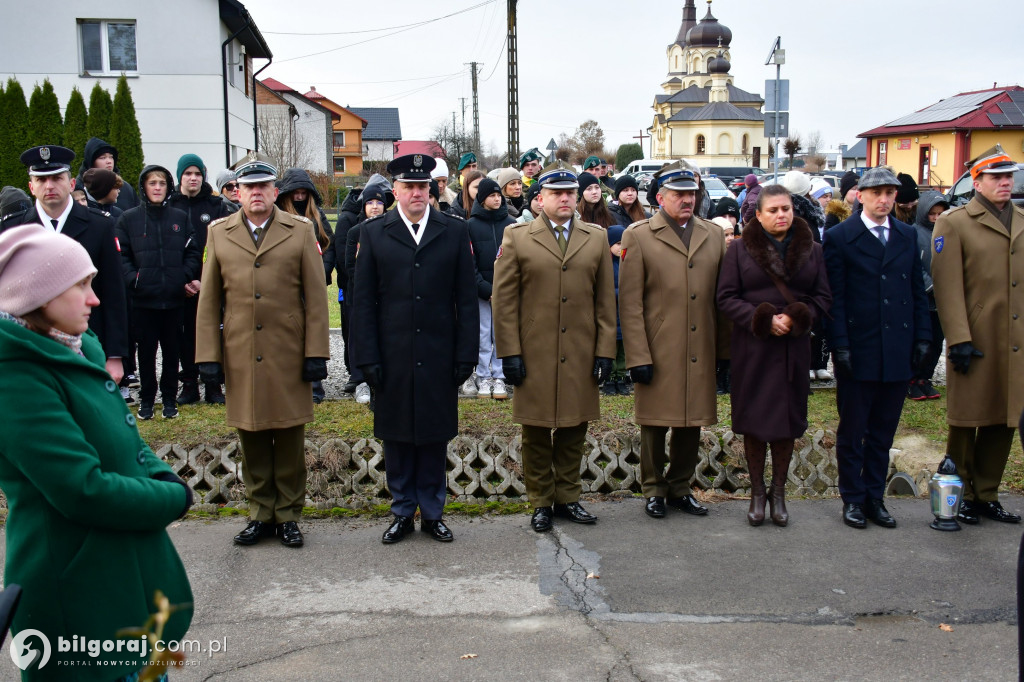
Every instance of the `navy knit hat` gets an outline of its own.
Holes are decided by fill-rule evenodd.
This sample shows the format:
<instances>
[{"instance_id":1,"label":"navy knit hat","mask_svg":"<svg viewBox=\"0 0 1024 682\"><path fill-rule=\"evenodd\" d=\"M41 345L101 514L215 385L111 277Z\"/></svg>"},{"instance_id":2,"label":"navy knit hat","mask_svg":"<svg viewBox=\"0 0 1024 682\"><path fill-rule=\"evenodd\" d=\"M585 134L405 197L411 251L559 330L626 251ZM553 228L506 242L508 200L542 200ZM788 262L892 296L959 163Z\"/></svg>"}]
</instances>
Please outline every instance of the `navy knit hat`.
<instances>
[{"instance_id":1,"label":"navy knit hat","mask_svg":"<svg viewBox=\"0 0 1024 682\"><path fill-rule=\"evenodd\" d=\"M627 188L631 188L638 191L639 189L638 184L633 176L628 174L626 174L616 179L615 184L614 183L613 198L618 201L619 194Z\"/></svg>"},{"instance_id":2,"label":"navy knit hat","mask_svg":"<svg viewBox=\"0 0 1024 682\"><path fill-rule=\"evenodd\" d=\"M526 207L529 208L533 201L540 193L542 186L539 182L533 182L527 190L525 195L526 199Z\"/></svg>"},{"instance_id":3,"label":"navy knit hat","mask_svg":"<svg viewBox=\"0 0 1024 682\"><path fill-rule=\"evenodd\" d=\"M846 196L850 189L852 189L858 186L860 178L854 171L850 170L845 173L840 180L839 199L845 199Z\"/></svg>"},{"instance_id":4,"label":"navy knit hat","mask_svg":"<svg viewBox=\"0 0 1024 682\"><path fill-rule=\"evenodd\" d=\"M501 188L495 180L487 177L483 177L478 184L475 202L482 205L488 196L495 193L501 194Z\"/></svg>"},{"instance_id":5,"label":"navy knit hat","mask_svg":"<svg viewBox=\"0 0 1024 682\"><path fill-rule=\"evenodd\" d=\"M578 177L579 188L578 189L578 194L581 198L584 192L584 191L589 185L600 184L600 180L595 176L587 172L581 172Z\"/></svg>"},{"instance_id":6,"label":"navy knit hat","mask_svg":"<svg viewBox=\"0 0 1024 682\"><path fill-rule=\"evenodd\" d=\"M180 186L182 176L185 170L191 166L196 166L201 172L204 183L207 179L207 171L203 161L197 154L185 154L179 158L177 165L176 179Z\"/></svg>"}]
</instances>

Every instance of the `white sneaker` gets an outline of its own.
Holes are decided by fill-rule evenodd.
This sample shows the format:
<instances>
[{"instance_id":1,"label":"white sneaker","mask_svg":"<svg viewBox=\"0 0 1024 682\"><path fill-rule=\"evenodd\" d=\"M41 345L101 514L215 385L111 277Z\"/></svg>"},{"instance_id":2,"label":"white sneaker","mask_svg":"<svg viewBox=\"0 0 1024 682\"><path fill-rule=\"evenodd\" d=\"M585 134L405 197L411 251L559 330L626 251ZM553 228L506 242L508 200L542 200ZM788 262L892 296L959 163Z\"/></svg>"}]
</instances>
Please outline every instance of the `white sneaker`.
<instances>
[{"instance_id":1,"label":"white sneaker","mask_svg":"<svg viewBox=\"0 0 1024 682\"><path fill-rule=\"evenodd\" d=\"M816 376L818 380L823 381L830 381L834 379L833 375L829 371L825 369L820 369L816 371Z\"/></svg>"},{"instance_id":2,"label":"white sneaker","mask_svg":"<svg viewBox=\"0 0 1024 682\"><path fill-rule=\"evenodd\" d=\"M478 394L477 398L490 398L492 393L494 379L487 377L479 379L477 383Z\"/></svg>"},{"instance_id":3,"label":"white sneaker","mask_svg":"<svg viewBox=\"0 0 1024 682\"><path fill-rule=\"evenodd\" d=\"M360 404L369 404L371 396L368 384L364 382L359 384L356 388L354 393L356 402Z\"/></svg>"},{"instance_id":4,"label":"white sneaker","mask_svg":"<svg viewBox=\"0 0 1024 682\"><path fill-rule=\"evenodd\" d=\"M492 398L500 400L507 399L508 395L505 383L501 378L493 379L491 394Z\"/></svg>"},{"instance_id":5,"label":"white sneaker","mask_svg":"<svg viewBox=\"0 0 1024 682\"><path fill-rule=\"evenodd\" d=\"M460 388L461 394L465 396L475 396L478 394L478 390L476 382L476 377L475 373L464 382Z\"/></svg>"},{"instance_id":6,"label":"white sneaker","mask_svg":"<svg viewBox=\"0 0 1024 682\"><path fill-rule=\"evenodd\" d=\"M815 381L817 380L816 371L812 369L813 370L809 370L809 377L811 381Z\"/></svg>"}]
</instances>

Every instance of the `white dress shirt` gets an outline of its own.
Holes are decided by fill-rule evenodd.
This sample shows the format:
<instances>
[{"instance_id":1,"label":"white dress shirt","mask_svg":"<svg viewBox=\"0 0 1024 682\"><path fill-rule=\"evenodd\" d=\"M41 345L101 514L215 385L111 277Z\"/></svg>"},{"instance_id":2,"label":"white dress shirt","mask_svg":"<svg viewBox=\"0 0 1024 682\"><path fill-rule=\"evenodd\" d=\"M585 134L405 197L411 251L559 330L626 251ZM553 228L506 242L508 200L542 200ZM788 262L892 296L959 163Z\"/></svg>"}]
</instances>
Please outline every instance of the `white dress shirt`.
<instances>
[{"instance_id":1,"label":"white dress shirt","mask_svg":"<svg viewBox=\"0 0 1024 682\"><path fill-rule=\"evenodd\" d=\"M54 228L57 233L61 233L64 226L73 206L74 200L69 196L67 205L61 214L56 220L58 221L56 227ZM46 213L40 201L37 198L36 205L36 211L39 216L41 224L45 227L53 228L52 218Z\"/></svg>"},{"instance_id":2,"label":"white dress shirt","mask_svg":"<svg viewBox=\"0 0 1024 682\"><path fill-rule=\"evenodd\" d=\"M878 231L877 231L880 226L883 230L886 244L889 240L890 236L890 228L888 216L887 216L882 224L876 223L867 217L866 213L863 210L860 214L862 221L874 237L879 238Z\"/></svg>"},{"instance_id":3,"label":"white dress shirt","mask_svg":"<svg viewBox=\"0 0 1024 682\"><path fill-rule=\"evenodd\" d=\"M430 211L429 207L425 210L423 216L417 224L419 225L419 230L417 231L413 229L413 223L405 214L400 204L399 203L397 210L401 218L406 225L416 244L419 245L425 230L428 220Z\"/></svg>"}]
</instances>

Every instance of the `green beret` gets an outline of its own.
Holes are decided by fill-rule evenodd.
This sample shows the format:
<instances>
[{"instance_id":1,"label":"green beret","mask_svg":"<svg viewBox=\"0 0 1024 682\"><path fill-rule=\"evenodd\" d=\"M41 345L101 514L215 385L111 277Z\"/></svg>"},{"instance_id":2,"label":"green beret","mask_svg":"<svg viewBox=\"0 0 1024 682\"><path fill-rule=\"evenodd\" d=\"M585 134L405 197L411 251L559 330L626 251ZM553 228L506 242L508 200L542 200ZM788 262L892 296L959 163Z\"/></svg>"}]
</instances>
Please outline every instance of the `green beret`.
<instances>
[{"instance_id":1,"label":"green beret","mask_svg":"<svg viewBox=\"0 0 1024 682\"><path fill-rule=\"evenodd\" d=\"M532 161L542 161L544 157L543 156L536 147L523 153L519 159L519 168L521 169L528 163Z\"/></svg>"},{"instance_id":2,"label":"green beret","mask_svg":"<svg viewBox=\"0 0 1024 682\"><path fill-rule=\"evenodd\" d=\"M463 154L460 158L458 166L459 171L463 170L465 166L471 163L477 163L477 158L473 152L468 152Z\"/></svg>"},{"instance_id":3,"label":"green beret","mask_svg":"<svg viewBox=\"0 0 1024 682\"><path fill-rule=\"evenodd\" d=\"M598 157L593 155L586 158L583 165L583 170L602 165L604 162Z\"/></svg>"}]
</instances>

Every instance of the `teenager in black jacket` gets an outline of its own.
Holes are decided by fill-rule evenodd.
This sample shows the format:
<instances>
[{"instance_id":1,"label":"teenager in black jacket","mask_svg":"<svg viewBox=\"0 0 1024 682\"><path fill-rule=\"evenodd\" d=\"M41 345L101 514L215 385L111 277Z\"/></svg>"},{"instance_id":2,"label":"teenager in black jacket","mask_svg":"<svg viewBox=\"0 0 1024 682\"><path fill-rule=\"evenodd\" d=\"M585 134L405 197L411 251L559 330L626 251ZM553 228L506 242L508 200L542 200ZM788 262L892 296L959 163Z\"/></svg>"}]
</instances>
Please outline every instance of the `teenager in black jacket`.
<instances>
[{"instance_id":1,"label":"teenager in black jacket","mask_svg":"<svg viewBox=\"0 0 1024 682\"><path fill-rule=\"evenodd\" d=\"M156 357L158 344L162 353L162 369L160 381L164 418L177 417L176 400L178 381L179 338L187 285L198 279L202 255L194 238L194 233L185 213L168 205L167 197L173 185L173 175L163 167L151 165L143 169L139 181L139 191L143 201L139 206L125 212L118 221L115 230L120 245L124 277L132 304L134 335L138 347L140 383L140 404L138 415L140 419L152 419L157 386L156 373Z\"/></svg>"}]
</instances>

